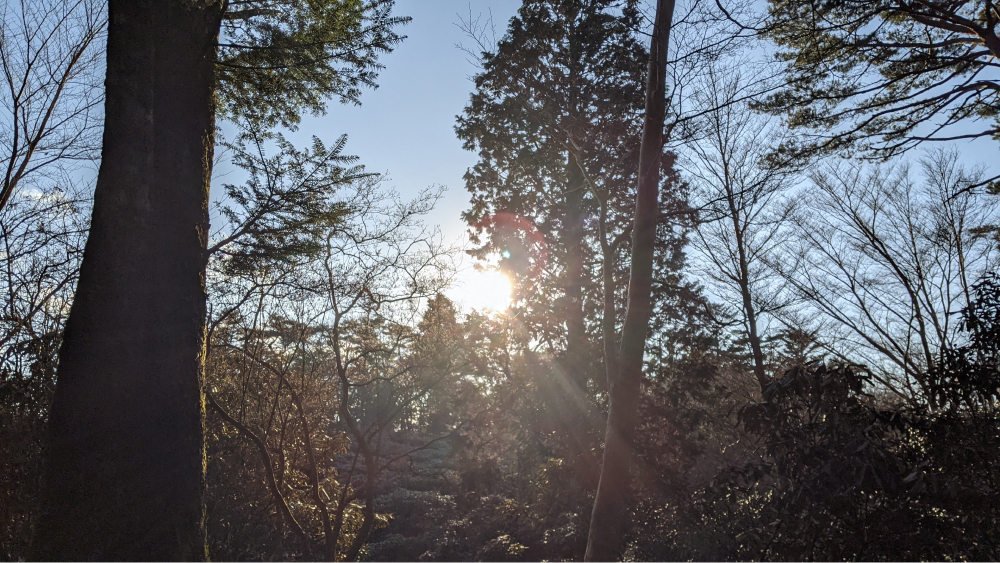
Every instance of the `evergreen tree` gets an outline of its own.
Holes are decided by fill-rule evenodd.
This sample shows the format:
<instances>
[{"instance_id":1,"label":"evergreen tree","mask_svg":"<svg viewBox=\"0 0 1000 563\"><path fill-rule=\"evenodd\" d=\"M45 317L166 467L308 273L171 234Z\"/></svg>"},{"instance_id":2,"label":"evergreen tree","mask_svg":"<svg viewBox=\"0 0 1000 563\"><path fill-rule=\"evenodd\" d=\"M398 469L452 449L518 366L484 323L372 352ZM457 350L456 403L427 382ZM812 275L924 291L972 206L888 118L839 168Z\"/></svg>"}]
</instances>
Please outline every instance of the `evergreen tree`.
<instances>
[{"instance_id":1,"label":"evergreen tree","mask_svg":"<svg viewBox=\"0 0 1000 563\"><path fill-rule=\"evenodd\" d=\"M600 309L599 286L595 282L598 207L604 202L612 234L622 233L630 215L629 198L638 150L645 49L634 37L641 17L634 0L528 0L510 22L507 33L492 51L481 53L482 72L475 77L476 90L455 127L467 150L478 150L479 162L466 173L466 187L472 194L472 208L463 215L473 229L474 241L483 243L474 253L478 258L501 254L503 267L516 278L525 309L521 318L548 347L562 354L565 373L581 391L589 379L600 374L593 369L595 355L589 342L587 321Z\"/></svg>"},{"instance_id":2,"label":"evergreen tree","mask_svg":"<svg viewBox=\"0 0 1000 563\"><path fill-rule=\"evenodd\" d=\"M779 45L778 59L785 63L785 86L762 103L763 109L789 115L789 124L810 132L804 142L786 147L794 152L861 147L873 150L883 158L927 140L949 140L997 136L1000 84L989 70L1000 55L1000 9L990 0L935 2L916 0L836 0L819 3L811 0L771 0L764 36ZM989 123L971 133L953 127L960 124L971 125L970 121Z\"/></svg>"}]
</instances>

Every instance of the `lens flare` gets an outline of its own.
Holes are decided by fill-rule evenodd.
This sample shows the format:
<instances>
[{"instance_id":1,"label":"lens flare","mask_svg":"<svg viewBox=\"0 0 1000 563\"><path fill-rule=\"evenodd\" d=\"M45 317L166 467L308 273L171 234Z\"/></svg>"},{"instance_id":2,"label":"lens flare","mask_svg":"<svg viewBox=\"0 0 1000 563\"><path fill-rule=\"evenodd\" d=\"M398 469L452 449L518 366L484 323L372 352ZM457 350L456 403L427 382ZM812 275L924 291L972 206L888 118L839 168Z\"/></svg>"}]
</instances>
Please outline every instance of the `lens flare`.
<instances>
[{"instance_id":1,"label":"lens flare","mask_svg":"<svg viewBox=\"0 0 1000 563\"><path fill-rule=\"evenodd\" d=\"M509 278L501 272L494 270L486 271L471 271L464 275L455 289L454 300L461 305L482 312L498 312L506 310L511 304L512 287Z\"/></svg>"}]
</instances>

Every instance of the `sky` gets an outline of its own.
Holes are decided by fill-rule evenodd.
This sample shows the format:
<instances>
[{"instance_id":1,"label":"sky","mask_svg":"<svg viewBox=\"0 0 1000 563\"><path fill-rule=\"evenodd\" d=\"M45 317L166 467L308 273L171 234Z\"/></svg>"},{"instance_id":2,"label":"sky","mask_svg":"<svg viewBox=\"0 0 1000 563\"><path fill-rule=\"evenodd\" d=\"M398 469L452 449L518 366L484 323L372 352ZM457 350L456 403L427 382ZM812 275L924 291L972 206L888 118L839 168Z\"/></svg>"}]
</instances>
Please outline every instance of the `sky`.
<instances>
[{"instance_id":1,"label":"sky","mask_svg":"<svg viewBox=\"0 0 1000 563\"><path fill-rule=\"evenodd\" d=\"M406 200L427 187L442 186L446 191L436 207L425 219L427 225L439 227L445 244L464 244L466 227L460 215L469 206L469 195L464 188L463 173L477 161L475 153L464 150L454 131L455 118L463 109L473 89L472 77L478 70L458 44L473 44L460 27L461 20L472 18L492 19L497 38L503 35L510 17L516 13L521 0L397 0L394 14L413 18L401 31L406 37L392 53L380 57L385 67L378 78L378 88L364 91L360 106L331 103L324 116L304 116L299 130L287 136L298 146L307 146L311 136L317 136L329 145L342 134L349 136L344 154L356 155L368 171L387 175L387 186L394 188ZM486 278L479 279L471 272L472 260L463 254L458 256L460 271L456 287L447 293L457 301L475 302L474 294L490 283ZM965 161L987 163L994 175L998 169L995 140L982 139L959 145Z\"/></svg>"},{"instance_id":2,"label":"sky","mask_svg":"<svg viewBox=\"0 0 1000 563\"><path fill-rule=\"evenodd\" d=\"M364 92L361 106L332 104L325 116L304 118L298 134L290 135L299 144L314 135L330 143L343 133L349 135L345 153L356 155L368 171L388 174L388 185L394 187L404 199L428 187L440 185L447 189L443 198L427 218L427 224L440 226L445 242L453 242L464 237L465 225L459 215L468 207L469 196L464 187L463 174L476 162L476 154L464 150L454 131L455 118L463 109L473 89L472 77L476 71L467 54L455 45L471 43L458 26L462 18L482 16L487 20L492 14L498 37L506 28L507 22L520 5L520 0L399 0L394 11L396 15L412 17L412 21L401 30L408 37L391 53L380 58L385 67L378 79L379 88Z\"/></svg>"},{"instance_id":3,"label":"sky","mask_svg":"<svg viewBox=\"0 0 1000 563\"><path fill-rule=\"evenodd\" d=\"M397 0L393 14L412 17L412 21L400 30L407 37L390 53L379 58L385 67L377 79L378 87L363 92L360 106L332 102L323 116L304 116L298 130L285 135L298 147L308 146L313 135L329 146L344 133L349 137L343 154L356 155L368 171L387 175L386 186L395 189L404 200L411 199L428 187L445 187L444 196L424 219L426 226L439 228L444 244L466 248L466 226L460 214L468 208L470 197L464 186L463 174L478 160L475 153L464 150L454 131L456 120L468 101L474 86L472 78L478 69L459 45L469 45L472 41L460 27L462 20L480 18L480 22L494 21L497 39L505 32L508 21L516 12L521 0ZM478 272L473 269L474 261L463 252L454 257L458 272L453 284L445 293L462 309L504 309L509 301L510 282L495 272ZM240 177L230 164L218 162L214 187Z\"/></svg>"},{"instance_id":4,"label":"sky","mask_svg":"<svg viewBox=\"0 0 1000 563\"><path fill-rule=\"evenodd\" d=\"M477 69L458 45L472 43L459 26L461 20L481 16L485 20L492 17L498 38L505 31L507 22L520 5L520 0L397 0L396 15L412 17L412 21L401 30L407 37L395 50L381 59L385 67L378 79L379 88L364 92L361 106L332 103L323 117L304 117L300 130L289 137L301 146L314 134L329 144L343 133L349 136L345 153L358 156L368 171L388 174L388 186L394 186L404 198L430 186L442 185L447 189L443 198L427 219L428 224L440 226L445 241L452 242L463 238L466 228L459 215L468 207L469 199L462 176L476 161L476 154L463 149L454 131L455 119L468 101L473 85L471 78ZM957 145L966 161L997 164L995 140L981 139Z\"/></svg>"}]
</instances>

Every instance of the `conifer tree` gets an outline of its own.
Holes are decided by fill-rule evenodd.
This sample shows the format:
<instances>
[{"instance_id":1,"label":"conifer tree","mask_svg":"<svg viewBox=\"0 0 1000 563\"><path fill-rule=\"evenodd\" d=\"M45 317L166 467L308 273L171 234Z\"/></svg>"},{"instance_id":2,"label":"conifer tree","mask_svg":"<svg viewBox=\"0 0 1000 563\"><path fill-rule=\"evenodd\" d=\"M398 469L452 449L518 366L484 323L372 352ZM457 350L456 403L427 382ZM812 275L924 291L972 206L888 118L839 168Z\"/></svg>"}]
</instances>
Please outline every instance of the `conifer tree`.
<instances>
[{"instance_id":1,"label":"conifer tree","mask_svg":"<svg viewBox=\"0 0 1000 563\"><path fill-rule=\"evenodd\" d=\"M527 0L511 21L507 33L494 48L481 54L482 72L475 77L476 90L455 127L467 150L478 150L479 162L466 173L466 187L472 194L472 208L463 215L481 246L475 253L479 258L500 253L505 268L518 279L527 312L522 318L542 340L563 353L565 374L583 391L589 379L600 374L592 368L595 355L588 342L587 318L599 310L600 301L592 292L601 290L591 269L595 263L596 223L600 201L606 202L610 232L621 233L630 216L629 191L638 151L645 49L633 36L641 18L635 0Z\"/></svg>"},{"instance_id":2,"label":"conifer tree","mask_svg":"<svg viewBox=\"0 0 1000 563\"><path fill-rule=\"evenodd\" d=\"M808 0L770 0L769 19L761 32L779 46L778 59L785 64L785 86L762 102L762 108L789 116L789 124L807 133L804 141L784 147L794 153L866 147L883 159L927 140L951 140L998 136L1000 83L991 71L1000 55L1000 8L990 0L931 2L919 0L837 0L820 3ZM978 122L973 130L963 126Z\"/></svg>"}]
</instances>

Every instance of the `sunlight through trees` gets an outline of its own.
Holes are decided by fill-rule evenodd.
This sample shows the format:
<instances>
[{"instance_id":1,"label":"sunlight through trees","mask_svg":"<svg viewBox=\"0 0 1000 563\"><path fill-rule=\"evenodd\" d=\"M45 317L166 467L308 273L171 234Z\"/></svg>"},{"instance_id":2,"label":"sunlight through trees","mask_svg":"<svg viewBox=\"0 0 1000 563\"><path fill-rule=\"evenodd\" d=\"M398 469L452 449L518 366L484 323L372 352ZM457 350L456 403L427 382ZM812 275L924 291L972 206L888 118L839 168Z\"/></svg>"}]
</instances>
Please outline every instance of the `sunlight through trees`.
<instances>
[{"instance_id":1,"label":"sunlight through trees","mask_svg":"<svg viewBox=\"0 0 1000 563\"><path fill-rule=\"evenodd\" d=\"M3 5L0 43L0 560L574 561L579 560L997 560L1000 550L1000 189L996 155L1000 8L990 1L517 0L513 17L494 20L493 4L472 4L450 17L459 46L439 30L433 40L466 55L469 68L433 66L428 44L405 39L429 30L392 0L11 1ZM464 209L452 208L441 183L417 189L378 166L323 114L336 102L355 106L373 132L444 156L444 146L401 133L401 123L362 105L409 48L434 72L467 73L468 96L446 114L455 150L466 150ZM434 220L445 210L468 236L453 242ZM398 104L415 92L394 85L377 93Z\"/></svg>"}]
</instances>

